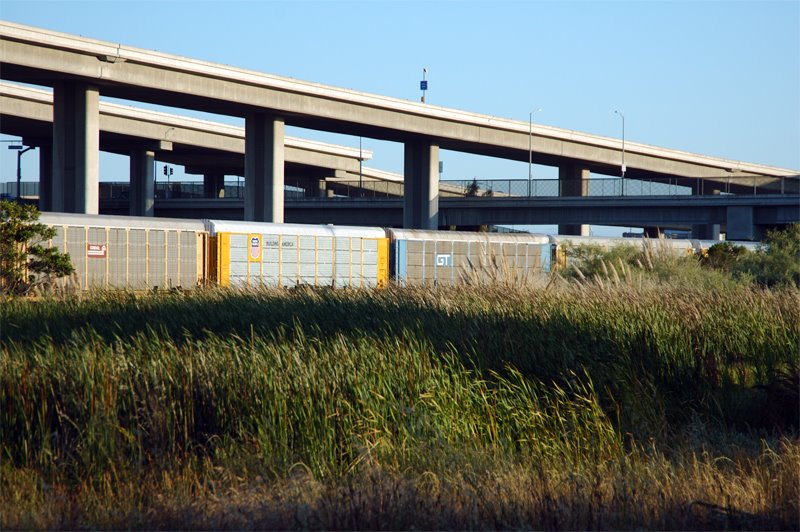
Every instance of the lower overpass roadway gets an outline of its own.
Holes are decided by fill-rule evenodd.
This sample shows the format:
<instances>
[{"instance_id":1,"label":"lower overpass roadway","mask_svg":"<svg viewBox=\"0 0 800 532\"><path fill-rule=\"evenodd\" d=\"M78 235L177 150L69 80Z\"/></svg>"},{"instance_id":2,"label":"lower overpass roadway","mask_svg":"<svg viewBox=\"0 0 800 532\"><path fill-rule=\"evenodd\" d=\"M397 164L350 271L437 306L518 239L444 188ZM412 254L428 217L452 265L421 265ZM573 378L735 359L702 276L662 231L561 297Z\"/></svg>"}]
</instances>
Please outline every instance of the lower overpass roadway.
<instances>
[{"instance_id":1,"label":"lower overpass roadway","mask_svg":"<svg viewBox=\"0 0 800 532\"><path fill-rule=\"evenodd\" d=\"M519 198L440 198L439 226L518 225L558 225L581 224L685 229L698 225L719 225L729 239L750 240L762 238L764 229L800 222L800 195L750 196L717 195L711 196L587 197ZM295 200L286 198L286 222L299 223L403 227L403 199L309 199ZM186 199L160 199L155 204L156 215L161 217L243 219L244 200ZM102 214L123 214L128 204L122 200L103 200L100 206Z\"/></svg>"}]
</instances>

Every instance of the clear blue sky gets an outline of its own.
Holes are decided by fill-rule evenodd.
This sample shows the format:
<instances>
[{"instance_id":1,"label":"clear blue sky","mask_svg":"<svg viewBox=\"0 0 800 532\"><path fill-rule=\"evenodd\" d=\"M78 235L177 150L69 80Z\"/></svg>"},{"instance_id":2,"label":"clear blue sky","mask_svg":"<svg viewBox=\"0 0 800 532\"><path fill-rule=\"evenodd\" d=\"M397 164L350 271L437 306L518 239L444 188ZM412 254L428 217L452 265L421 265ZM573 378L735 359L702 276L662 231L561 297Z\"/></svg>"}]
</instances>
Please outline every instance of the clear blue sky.
<instances>
[{"instance_id":1,"label":"clear blue sky","mask_svg":"<svg viewBox=\"0 0 800 532\"><path fill-rule=\"evenodd\" d=\"M367 92L418 101L422 67L428 68L428 103L526 121L530 109L543 108L534 116L537 123L619 138L622 124L614 109L625 113L627 140L745 161L800 170L800 1L591 2L455 2L169 1L72 1L0 0L0 17L4 20ZM526 164L443 151L444 179L527 178ZM364 138L364 147L376 153L369 166L402 173L402 146ZM118 157L103 157L101 179L127 178L127 161ZM358 139L289 128L288 134L358 146ZM9 150L1 149L2 180L13 180L17 161ZM35 180L35 156L28 154L24 180ZM536 167L536 177L555 176L553 169ZM212 117L223 122L242 123L236 118Z\"/></svg>"}]
</instances>

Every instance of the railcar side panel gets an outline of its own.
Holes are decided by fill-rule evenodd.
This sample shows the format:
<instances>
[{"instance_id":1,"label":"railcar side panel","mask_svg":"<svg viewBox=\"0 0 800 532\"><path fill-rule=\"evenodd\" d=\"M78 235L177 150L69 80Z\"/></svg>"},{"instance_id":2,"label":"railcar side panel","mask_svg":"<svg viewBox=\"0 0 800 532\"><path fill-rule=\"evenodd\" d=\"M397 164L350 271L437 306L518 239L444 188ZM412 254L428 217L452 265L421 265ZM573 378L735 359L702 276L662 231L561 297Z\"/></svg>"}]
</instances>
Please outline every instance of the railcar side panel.
<instances>
[{"instance_id":1,"label":"railcar side panel","mask_svg":"<svg viewBox=\"0 0 800 532\"><path fill-rule=\"evenodd\" d=\"M83 289L97 288L145 290L155 288L192 288L203 281L205 258L201 248L206 234L200 223L191 221L56 213L42 213L40 221L56 229L56 234L49 244L68 254L76 272L70 279L59 281L62 286L71 285Z\"/></svg>"},{"instance_id":2,"label":"railcar side panel","mask_svg":"<svg viewBox=\"0 0 800 532\"><path fill-rule=\"evenodd\" d=\"M523 280L530 276L550 271L550 244L546 236L529 234L496 234L388 229L392 244L392 275L394 280L402 285L456 285L465 282L484 282L494 280Z\"/></svg>"},{"instance_id":3,"label":"railcar side panel","mask_svg":"<svg viewBox=\"0 0 800 532\"><path fill-rule=\"evenodd\" d=\"M308 226L296 224L274 224L207 220L206 225L212 238L218 238L218 277L222 286L250 286L291 287L302 285L346 287L375 287L380 285L380 274L386 280L388 276L388 241L380 228L353 228L326 226ZM383 244L383 271L379 273L380 248ZM225 278L226 271L228 276L226 285Z\"/></svg>"}]
</instances>

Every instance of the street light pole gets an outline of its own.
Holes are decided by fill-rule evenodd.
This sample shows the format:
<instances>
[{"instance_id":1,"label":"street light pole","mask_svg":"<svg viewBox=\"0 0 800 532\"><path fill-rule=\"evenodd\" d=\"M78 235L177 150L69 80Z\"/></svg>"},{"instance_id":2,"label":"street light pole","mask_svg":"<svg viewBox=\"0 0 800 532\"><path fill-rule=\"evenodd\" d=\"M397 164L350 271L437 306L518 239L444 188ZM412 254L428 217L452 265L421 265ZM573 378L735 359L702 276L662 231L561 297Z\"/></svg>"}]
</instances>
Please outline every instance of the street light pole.
<instances>
[{"instance_id":1,"label":"street light pole","mask_svg":"<svg viewBox=\"0 0 800 532\"><path fill-rule=\"evenodd\" d=\"M21 201L21 179L22 175L21 166L21 158L23 154L30 150L34 149L34 147L25 147L22 145L10 145L7 149L17 150L17 178L16 199L17 203Z\"/></svg>"},{"instance_id":2,"label":"street light pole","mask_svg":"<svg viewBox=\"0 0 800 532\"><path fill-rule=\"evenodd\" d=\"M421 82L420 83L420 88L422 92L421 103L425 103L425 97L428 86L427 80L426 77L427 72L427 68L423 68L423 78Z\"/></svg>"},{"instance_id":3,"label":"street light pole","mask_svg":"<svg viewBox=\"0 0 800 532\"><path fill-rule=\"evenodd\" d=\"M364 196L363 183L363 160L362 141L362 137L359 137L359 196L362 197Z\"/></svg>"},{"instance_id":4,"label":"street light pole","mask_svg":"<svg viewBox=\"0 0 800 532\"><path fill-rule=\"evenodd\" d=\"M528 177L528 197L532 196L531 195L532 173L532 117L534 113L542 110L541 108L537 108L529 113L529 154Z\"/></svg>"},{"instance_id":5,"label":"street light pole","mask_svg":"<svg viewBox=\"0 0 800 532\"><path fill-rule=\"evenodd\" d=\"M616 110L614 112L620 116L622 120L622 157L621 176L622 180L621 185L621 190L623 196L624 194L624 181L626 169L625 158L625 117L620 111Z\"/></svg>"}]
</instances>

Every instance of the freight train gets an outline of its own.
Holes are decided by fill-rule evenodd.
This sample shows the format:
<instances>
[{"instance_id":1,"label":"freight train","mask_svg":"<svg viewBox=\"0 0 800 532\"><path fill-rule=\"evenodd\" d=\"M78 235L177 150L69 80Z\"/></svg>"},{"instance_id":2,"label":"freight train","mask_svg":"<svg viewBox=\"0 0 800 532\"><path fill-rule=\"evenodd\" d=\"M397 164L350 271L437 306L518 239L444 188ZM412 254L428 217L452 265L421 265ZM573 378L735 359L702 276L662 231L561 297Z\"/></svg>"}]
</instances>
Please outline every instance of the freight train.
<instances>
[{"instance_id":1,"label":"freight train","mask_svg":"<svg viewBox=\"0 0 800 532\"><path fill-rule=\"evenodd\" d=\"M380 288L392 283L400 285L453 285L473 281L512 280L541 276L566 265L569 246L591 244L606 248L621 245L643 246L642 240L626 238L596 238L523 233L489 233L395 229L322 225L284 224L215 220L198 220L49 213L42 213L39 221L56 229L56 235L47 244L69 253L76 272L68 282L82 289L99 288L142 290L190 288L212 285L239 287L280 287L311 286ZM694 240L662 240L674 253L687 255L714 243Z\"/></svg>"}]
</instances>

